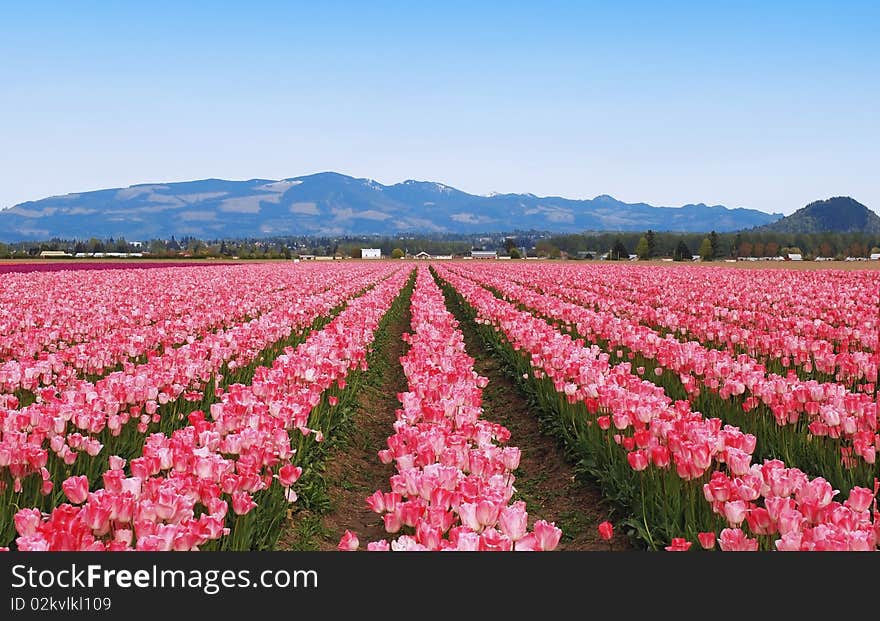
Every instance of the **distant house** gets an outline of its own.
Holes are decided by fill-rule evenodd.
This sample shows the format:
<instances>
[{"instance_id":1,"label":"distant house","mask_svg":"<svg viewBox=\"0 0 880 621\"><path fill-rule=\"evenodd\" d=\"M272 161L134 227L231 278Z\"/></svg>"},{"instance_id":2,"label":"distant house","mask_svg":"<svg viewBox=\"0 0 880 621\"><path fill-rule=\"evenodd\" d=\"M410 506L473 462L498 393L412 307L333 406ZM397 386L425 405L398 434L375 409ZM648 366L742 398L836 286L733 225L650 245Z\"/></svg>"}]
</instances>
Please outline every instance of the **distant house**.
<instances>
[{"instance_id":1,"label":"distant house","mask_svg":"<svg viewBox=\"0 0 880 621\"><path fill-rule=\"evenodd\" d=\"M636 254L630 254L629 253L628 258L630 261L637 261L638 259L638 255Z\"/></svg>"},{"instance_id":2,"label":"distant house","mask_svg":"<svg viewBox=\"0 0 880 621\"><path fill-rule=\"evenodd\" d=\"M68 253L64 251L58 250L44 250L40 252L40 258L50 258L69 257L73 256Z\"/></svg>"},{"instance_id":3,"label":"distant house","mask_svg":"<svg viewBox=\"0 0 880 621\"><path fill-rule=\"evenodd\" d=\"M312 254L300 254L299 257L302 261L311 261L316 260L316 255Z\"/></svg>"},{"instance_id":4,"label":"distant house","mask_svg":"<svg viewBox=\"0 0 880 621\"><path fill-rule=\"evenodd\" d=\"M833 257L817 256L816 258L815 256L815 261L833 261L834 259Z\"/></svg>"},{"instance_id":5,"label":"distant house","mask_svg":"<svg viewBox=\"0 0 880 621\"><path fill-rule=\"evenodd\" d=\"M361 259L381 259L381 249L375 248L361 248Z\"/></svg>"},{"instance_id":6,"label":"distant house","mask_svg":"<svg viewBox=\"0 0 880 621\"><path fill-rule=\"evenodd\" d=\"M471 250L471 259L497 259L497 251L485 251Z\"/></svg>"},{"instance_id":7,"label":"distant house","mask_svg":"<svg viewBox=\"0 0 880 621\"><path fill-rule=\"evenodd\" d=\"M801 254L799 253L788 253L787 256L787 260L796 261L802 261L803 259Z\"/></svg>"},{"instance_id":8,"label":"distant house","mask_svg":"<svg viewBox=\"0 0 880 621\"><path fill-rule=\"evenodd\" d=\"M880 261L880 253L872 253L871 255L870 253L869 259L873 261Z\"/></svg>"},{"instance_id":9,"label":"distant house","mask_svg":"<svg viewBox=\"0 0 880 621\"><path fill-rule=\"evenodd\" d=\"M587 259L591 260L597 257L598 251L592 250L588 250L584 251L577 251L577 259Z\"/></svg>"},{"instance_id":10,"label":"distant house","mask_svg":"<svg viewBox=\"0 0 880 621\"><path fill-rule=\"evenodd\" d=\"M434 255L430 257L432 258L430 259L437 260L451 260L453 259L453 255Z\"/></svg>"},{"instance_id":11,"label":"distant house","mask_svg":"<svg viewBox=\"0 0 880 621\"><path fill-rule=\"evenodd\" d=\"M432 256L428 253L424 251L422 251L413 256L414 259L424 260L428 260L432 258Z\"/></svg>"},{"instance_id":12,"label":"distant house","mask_svg":"<svg viewBox=\"0 0 880 621\"><path fill-rule=\"evenodd\" d=\"M694 255L692 255L692 261L699 261L701 260L701 256L698 254Z\"/></svg>"}]
</instances>

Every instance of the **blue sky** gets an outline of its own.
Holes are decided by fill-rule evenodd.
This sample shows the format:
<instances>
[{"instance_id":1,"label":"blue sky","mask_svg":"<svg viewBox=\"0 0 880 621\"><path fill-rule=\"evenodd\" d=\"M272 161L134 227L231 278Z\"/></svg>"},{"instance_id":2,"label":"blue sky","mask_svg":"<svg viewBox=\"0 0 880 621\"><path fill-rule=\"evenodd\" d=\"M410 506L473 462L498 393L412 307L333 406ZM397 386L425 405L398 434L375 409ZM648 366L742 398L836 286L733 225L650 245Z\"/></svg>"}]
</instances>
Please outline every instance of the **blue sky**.
<instances>
[{"instance_id":1,"label":"blue sky","mask_svg":"<svg viewBox=\"0 0 880 621\"><path fill-rule=\"evenodd\" d=\"M327 170L394 183L410 178L439 181L473 193L522 192L582 199L608 193L622 200L674 206L696 201L788 213L815 199L846 194L880 212L880 2L435 2L239 2L0 2L0 207L57 194L141 183L206 178L283 178Z\"/></svg>"}]
</instances>

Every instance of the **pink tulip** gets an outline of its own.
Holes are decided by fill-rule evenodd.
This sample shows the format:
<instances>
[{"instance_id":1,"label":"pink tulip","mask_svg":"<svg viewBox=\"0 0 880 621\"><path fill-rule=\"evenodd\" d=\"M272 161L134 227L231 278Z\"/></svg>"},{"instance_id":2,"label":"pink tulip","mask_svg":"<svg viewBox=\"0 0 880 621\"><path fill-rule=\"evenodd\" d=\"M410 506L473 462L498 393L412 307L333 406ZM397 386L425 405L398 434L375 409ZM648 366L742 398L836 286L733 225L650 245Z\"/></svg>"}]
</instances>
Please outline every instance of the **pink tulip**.
<instances>
[{"instance_id":1,"label":"pink tulip","mask_svg":"<svg viewBox=\"0 0 880 621\"><path fill-rule=\"evenodd\" d=\"M502 532L515 542L526 535L528 526L528 516L525 507L525 503L521 501L511 506L503 508L500 513L499 519Z\"/></svg>"},{"instance_id":2,"label":"pink tulip","mask_svg":"<svg viewBox=\"0 0 880 621\"><path fill-rule=\"evenodd\" d=\"M733 529L722 529L719 539L719 545L723 551L757 551L758 547L758 541L747 537L743 531L737 528Z\"/></svg>"},{"instance_id":3,"label":"pink tulip","mask_svg":"<svg viewBox=\"0 0 880 621\"><path fill-rule=\"evenodd\" d=\"M302 468L297 466L293 466L293 464L287 464L278 469L278 479L282 486L287 487L291 486L299 479L302 474Z\"/></svg>"},{"instance_id":4,"label":"pink tulip","mask_svg":"<svg viewBox=\"0 0 880 621\"><path fill-rule=\"evenodd\" d=\"M232 495L232 504L233 510L236 515L245 515L257 506L248 492L234 492Z\"/></svg>"},{"instance_id":5,"label":"pink tulip","mask_svg":"<svg viewBox=\"0 0 880 621\"><path fill-rule=\"evenodd\" d=\"M88 478L85 476L78 476L74 477L70 477L62 483L62 488L65 494L73 504L79 504L84 503L89 493L88 484Z\"/></svg>"},{"instance_id":6,"label":"pink tulip","mask_svg":"<svg viewBox=\"0 0 880 621\"><path fill-rule=\"evenodd\" d=\"M359 541L357 536L349 530L346 530L343 535L337 547L341 551L356 551L359 546Z\"/></svg>"},{"instance_id":7,"label":"pink tulip","mask_svg":"<svg viewBox=\"0 0 880 621\"><path fill-rule=\"evenodd\" d=\"M551 551L555 549L558 544L562 534L561 529L557 528L554 523L549 523L543 520L537 520L533 527L533 532L539 549L545 551Z\"/></svg>"}]
</instances>

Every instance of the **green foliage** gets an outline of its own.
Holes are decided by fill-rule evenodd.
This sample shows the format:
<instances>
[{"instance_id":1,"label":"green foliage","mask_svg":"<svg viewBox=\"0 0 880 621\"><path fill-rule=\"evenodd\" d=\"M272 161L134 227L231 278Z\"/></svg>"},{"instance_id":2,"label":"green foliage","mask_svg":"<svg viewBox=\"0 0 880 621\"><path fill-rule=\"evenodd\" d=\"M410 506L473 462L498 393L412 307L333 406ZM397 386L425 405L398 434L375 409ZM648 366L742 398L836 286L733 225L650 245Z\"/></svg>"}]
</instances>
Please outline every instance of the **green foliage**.
<instances>
[{"instance_id":1,"label":"green foliage","mask_svg":"<svg viewBox=\"0 0 880 621\"><path fill-rule=\"evenodd\" d=\"M640 260L647 260L650 256L650 246L646 236L642 236L639 240L635 248L635 252Z\"/></svg>"},{"instance_id":2,"label":"green foliage","mask_svg":"<svg viewBox=\"0 0 880 621\"><path fill-rule=\"evenodd\" d=\"M394 248L391 253L391 257L394 259L400 259L404 257L405 255L404 251L400 248Z\"/></svg>"},{"instance_id":3,"label":"green foliage","mask_svg":"<svg viewBox=\"0 0 880 621\"><path fill-rule=\"evenodd\" d=\"M618 238L612 247L609 257L612 260L616 260L627 259L629 254L628 250L626 246L621 239Z\"/></svg>"},{"instance_id":4,"label":"green foliage","mask_svg":"<svg viewBox=\"0 0 880 621\"><path fill-rule=\"evenodd\" d=\"M691 260L692 254L689 248L684 239L680 239L678 243L673 254L673 259L676 261L682 261Z\"/></svg>"},{"instance_id":5,"label":"green foliage","mask_svg":"<svg viewBox=\"0 0 880 621\"><path fill-rule=\"evenodd\" d=\"M698 253L703 261L709 261L713 259L713 251L711 241L707 236L703 240L700 246Z\"/></svg>"}]
</instances>

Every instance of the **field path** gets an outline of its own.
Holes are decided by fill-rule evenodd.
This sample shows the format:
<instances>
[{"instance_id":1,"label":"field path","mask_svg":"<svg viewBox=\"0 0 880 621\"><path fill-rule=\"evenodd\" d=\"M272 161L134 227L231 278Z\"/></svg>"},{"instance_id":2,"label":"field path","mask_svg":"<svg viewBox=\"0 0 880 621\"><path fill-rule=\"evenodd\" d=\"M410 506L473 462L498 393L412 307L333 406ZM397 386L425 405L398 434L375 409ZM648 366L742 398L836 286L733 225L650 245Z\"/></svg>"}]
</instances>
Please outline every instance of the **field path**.
<instances>
[{"instance_id":1,"label":"field path","mask_svg":"<svg viewBox=\"0 0 880 621\"><path fill-rule=\"evenodd\" d=\"M407 346L402 339L402 334L410 329L410 308L408 298L402 313L387 325L386 337L379 343L364 385L360 387L356 404L344 431L344 440L334 447L328 456L323 477L326 482L330 508L321 514L303 511L294 514L292 527L279 542L280 550L335 550L346 529L356 532L361 542L361 548L365 549L367 542L388 538L381 517L366 506L366 498L377 490L386 490L390 476L395 473L394 466L382 464L378 458L378 451L387 447L386 440L392 434L396 410L400 405L396 394L407 391L407 382L399 358L405 354Z\"/></svg>"},{"instance_id":2,"label":"field path","mask_svg":"<svg viewBox=\"0 0 880 621\"><path fill-rule=\"evenodd\" d=\"M486 347L473 322L463 317L454 303L447 297L447 308L458 318L468 354L475 358L474 370L490 380L483 392L483 419L506 426L512 432L508 445L519 447L521 451L520 467L514 472L516 493L515 498L525 500L531 523L537 518L553 522L564 531L557 550L582 551L603 551L632 549L632 543L617 529L610 545L598 536L598 524L609 518L611 510L596 485L577 477L574 468L565 460L563 450L554 438L542 433L538 419L522 393L507 374L502 364Z\"/></svg>"}]
</instances>

